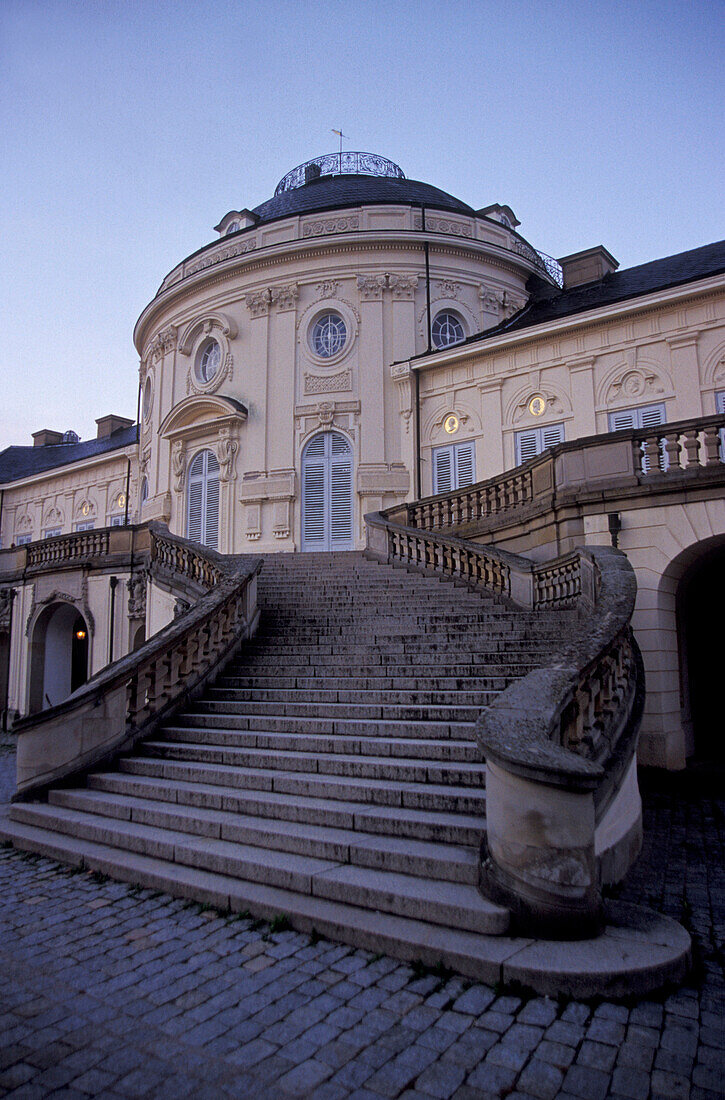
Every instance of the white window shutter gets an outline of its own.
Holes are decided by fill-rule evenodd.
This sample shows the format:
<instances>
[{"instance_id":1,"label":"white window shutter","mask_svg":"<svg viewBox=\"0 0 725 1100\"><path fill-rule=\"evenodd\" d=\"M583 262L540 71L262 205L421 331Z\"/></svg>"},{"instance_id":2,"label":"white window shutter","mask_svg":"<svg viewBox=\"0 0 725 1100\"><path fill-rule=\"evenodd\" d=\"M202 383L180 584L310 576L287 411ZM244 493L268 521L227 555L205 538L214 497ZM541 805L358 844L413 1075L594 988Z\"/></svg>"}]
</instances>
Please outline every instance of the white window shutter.
<instances>
[{"instance_id":1,"label":"white window shutter","mask_svg":"<svg viewBox=\"0 0 725 1100\"><path fill-rule=\"evenodd\" d=\"M618 431L628 429L633 429L638 426L636 422L635 410L620 410L609 414L609 431Z\"/></svg>"},{"instance_id":2,"label":"white window shutter","mask_svg":"<svg viewBox=\"0 0 725 1100\"><path fill-rule=\"evenodd\" d=\"M349 543L352 538L352 472L350 460L347 457L341 461L333 461L331 465L330 478L330 536L333 547L343 542Z\"/></svg>"},{"instance_id":3,"label":"white window shutter","mask_svg":"<svg viewBox=\"0 0 725 1100\"><path fill-rule=\"evenodd\" d=\"M454 488L459 489L472 485L475 481L475 453L473 441L464 443L456 444L454 449L455 467L455 481Z\"/></svg>"},{"instance_id":4,"label":"white window shutter","mask_svg":"<svg viewBox=\"0 0 725 1100\"><path fill-rule=\"evenodd\" d=\"M213 549L218 549L219 533L219 463L211 450L203 450L196 455L189 467L187 487L187 538L205 545Z\"/></svg>"},{"instance_id":5,"label":"white window shutter","mask_svg":"<svg viewBox=\"0 0 725 1100\"><path fill-rule=\"evenodd\" d=\"M303 510L303 537L306 547L316 544L320 547L324 543L325 531L325 494L324 489L325 479L324 475L325 471L324 461L307 461L304 467L303 474L302 504Z\"/></svg>"},{"instance_id":6,"label":"white window shutter","mask_svg":"<svg viewBox=\"0 0 725 1100\"><path fill-rule=\"evenodd\" d=\"M541 450L551 447L564 441L564 424L556 424L544 427L540 429L541 433Z\"/></svg>"},{"instance_id":7,"label":"white window shutter","mask_svg":"<svg viewBox=\"0 0 725 1100\"><path fill-rule=\"evenodd\" d=\"M538 430L532 429L533 430L516 433L515 441L516 445L516 464L522 464L540 453L539 438Z\"/></svg>"},{"instance_id":8,"label":"white window shutter","mask_svg":"<svg viewBox=\"0 0 725 1100\"><path fill-rule=\"evenodd\" d=\"M437 494L451 491L453 487L453 446L439 447L433 451L433 493Z\"/></svg>"}]
</instances>

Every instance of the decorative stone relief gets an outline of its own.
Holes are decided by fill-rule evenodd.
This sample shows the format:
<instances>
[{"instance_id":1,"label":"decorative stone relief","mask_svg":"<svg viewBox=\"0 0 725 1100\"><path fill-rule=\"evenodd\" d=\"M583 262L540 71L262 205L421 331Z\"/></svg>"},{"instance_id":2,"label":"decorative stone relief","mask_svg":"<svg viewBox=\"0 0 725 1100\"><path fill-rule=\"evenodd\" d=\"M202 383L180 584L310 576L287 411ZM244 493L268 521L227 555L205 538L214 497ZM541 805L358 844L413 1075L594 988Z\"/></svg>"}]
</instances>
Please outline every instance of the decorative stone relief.
<instances>
[{"instance_id":1,"label":"decorative stone relief","mask_svg":"<svg viewBox=\"0 0 725 1100\"><path fill-rule=\"evenodd\" d=\"M299 287L297 283L293 283L285 286L273 287L269 289L270 297L270 301L277 306L280 311L294 309L299 295Z\"/></svg>"},{"instance_id":2,"label":"decorative stone relief","mask_svg":"<svg viewBox=\"0 0 725 1100\"><path fill-rule=\"evenodd\" d=\"M413 373L408 363L401 363L392 365L390 370L391 378L397 385L399 404L399 410L405 424L406 434L410 432L410 424L413 408L413 394L412 379Z\"/></svg>"},{"instance_id":3,"label":"decorative stone relief","mask_svg":"<svg viewBox=\"0 0 725 1100\"><path fill-rule=\"evenodd\" d=\"M352 374L350 370L346 370L330 376L320 376L304 373L304 394L315 394L339 391L350 391L352 388Z\"/></svg>"},{"instance_id":4,"label":"decorative stone relief","mask_svg":"<svg viewBox=\"0 0 725 1100\"><path fill-rule=\"evenodd\" d=\"M15 589L11 587L6 588L0 588L0 632L9 633L11 626L13 600L16 594Z\"/></svg>"},{"instance_id":5,"label":"decorative stone relief","mask_svg":"<svg viewBox=\"0 0 725 1100\"><path fill-rule=\"evenodd\" d=\"M191 604L189 601L181 597L177 597L174 606L174 619L176 620L190 610Z\"/></svg>"},{"instance_id":6,"label":"decorative stone relief","mask_svg":"<svg viewBox=\"0 0 725 1100\"><path fill-rule=\"evenodd\" d=\"M446 234L467 237L473 237L473 229L470 223L463 223L447 219L432 217L426 215L426 229ZM413 225L414 229L422 229L422 215L415 215L413 221Z\"/></svg>"},{"instance_id":7,"label":"decorative stone relief","mask_svg":"<svg viewBox=\"0 0 725 1100\"><path fill-rule=\"evenodd\" d=\"M715 383L719 383L725 380L725 355L716 363L713 375L713 380Z\"/></svg>"},{"instance_id":8,"label":"decorative stone relief","mask_svg":"<svg viewBox=\"0 0 725 1100\"><path fill-rule=\"evenodd\" d=\"M186 462L186 449L184 443L180 440L176 440L172 447L172 470L174 478L174 490L179 493L183 491L185 478Z\"/></svg>"},{"instance_id":9,"label":"decorative stone relief","mask_svg":"<svg viewBox=\"0 0 725 1100\"><path fill-rule=\"evenodd\" d=\"M127 583L127 588L129 593L128 606L128 614L130 619L145 619L146 613L147 589L147 578L148 574L146 569L142 569L133 573Z\"/></svg>"},{"instance_id":10,"label":"decorative stone relief","mask_svg":"<svg viewBox=\"0 0 725 1100\"><path fill-rule=\"evenodd\" d=\"M540 398L545 404L544 412L549 412L554 415L559 416L565 415L566 409L560 397L553 392L541 389L537 392L526 391L525 395L518 400L515 406L512 420L514 424L518 423L523 419L533 419L529 407L533 399Z\"/></svg>"},{"instance_id":11,"label":"decorative stone relief","mask_svg":"<svg viewBox=\"0 0 725 1100\"><path fill-rule=\"evenodd\" d=\"M251 501L246 504L246 538L250 541L256 541L260 539L261 535L261 501Z\"/></svg>"},{"instance_id":12,"label":"decorative stone relief","mask_svg":"<svg viewBox=\"0 0 725 1100\"><path fill-rule=\"evenodd\" d=\"M359 229L359 216L353 216L330 218L312 221L304 225L302 234L303 238L315 237L328 234L347 232Z\"/></svg>"},{"instance_id":13,"label":"decorative stone relief","mask_svg":"<svg viewBox=\"0 0 725 1100\"><path fill-rule=\"evenodd\" d=\"M387 286L387 276L384 273L375 275L357 275L357 284L362 300L369 300L380 299Z\"/></svg>"},{"instance_id":14,"label":"decorative stone relief","mask_svg":"<svg viewBox=\"0 0 725 1100\"><path fill-rule=\"evenodd\" d=\"M243 296L247 306L253 317L261 316L267 313L269 309L271 301L271 294L269 288L265 288L260 290L248 293Z\"/></svg>"},{"instance_id":15,"label":"decorative stone relief","mask_svg":"<svg viewBox=\"0 0 725 1100\"><path fill-rule=\"evenodd\" d=\"M249 237L218 248L203 255L185 266L184 274L188 276L220 262L253 251L256 247L256 238Z\"/></svg>"},{"instance_id":16,"label":"decorative stone relief","mask_svg":"<svg viewBox=\"0 0 725 1100\"><path fill-rule=\"evenodd\" d=\"M94 502L85 496L79 502L75 509L75 518L80 522L93 519L96 517L97 510Z\"/></svg>"},{"instance_id":17,"label":"decorative stone relief","mask_svg":"<svg viewBox=\"0 0 725 1100\"><path fill-rule=\"evenodd\" d=\"M606 395L606 403L629 402L633 400L659 396L666 392L660 377L653 371L649 371L637 368L633 370L628 369L623 372L609 385Z\"/></svg>"},{"instance_id":18,"label":"decorative stone relief","mask_svg":"<svg viewBox=\"0 0 725 1100\"><path fill-rule=\"evenodd\" d=\"M316 285L316 298L319 300L336 297L339 285L339 280L325 280Z\"/></svg>"},{"instance_id":19,"label":"decorative stone relief","mask_svg":"<svg viewBox=\"0 0 725 1100\"><path fill-rule=\"evenodd\" d=\"M442 297L450 298L454 299L458 297L460 286L458 282L448 279L441 280L437 280L436 283Z\"/></svg>"},{"instance_id":20,"label":"decorative stone relief","mask_svg":"<svg viewBox=\"0 0 725 1100\"><path fill-rule=\"evenodd\" d=\"M49 528L62 527L64 523L64 517L62 511L56 507L51 507L44 518L43 525L44 528Z\"/></svg>"},{"instance_id":21,"label":"decorative stone relief","mask_svg":"<svg viewBox=\"0 0 725 1100\"><path fill-rule=\"evenodd\" d=\"M524 307L527 300L525 297L518 296L507 291L504 291L501 301L501 306L504 319L508 319Z\"/></svg>"},{"instance_id":22,"label":"decorative stone relief","mask_svg":"<svg viewBox=\"0 0 725 1100\"><path fill-rule=\"evenodd\" d=\"M503 305L503 293L481 284L479 288L479 298L481 303L481 307L484 312L498 314Z\"/></svg>"},{"instance_id":23,"label":"decorative stone relief","mask_svg":"<svg viewBox=\"0 0 725 1100\"><path fill-rule=\"evenodd\" d=\"M146 355L147 359L157 359L175 348L177 336L177 330L175 326L171 325L160 331L151 341L146 350Z\"/></svg>"},{"instance_id":24,"label":"decorative stone relief","mask_svg":"<svg viewBox=\"0 0 725 1100\"><path fill-rule=\"evenodd\" d=\"M230 429L227 428L222 430L219 443L217 449L217 456L219 463L219 478L221 482L226 482L236 480L235 459L238 449L238 442L232 438Z\"/></svg>"},{"instance_id":25,"label":"decorative stone relief","mask_svg":"<svg viewBox=\"0 0 725 1100\"><path fill-rule=\"evenodd\" d=\"M392 293L394 299L401 300L412 300L418 283L418 276L414 275L400 275L392 274L388 276L388 286Z\"/></svg>"},{"instance_id":26,"label":"decorative stone relief","mask_svg":"<svg viewBox=\"0 0 725 1100\"><path fill-rule=\"evenodd\" d=\"M334 404L330 402L320 402L317 407L317 411L319 419L319 423L321 427L330 428L334 422L335 408Z\"/></svg>"}]
</instances>

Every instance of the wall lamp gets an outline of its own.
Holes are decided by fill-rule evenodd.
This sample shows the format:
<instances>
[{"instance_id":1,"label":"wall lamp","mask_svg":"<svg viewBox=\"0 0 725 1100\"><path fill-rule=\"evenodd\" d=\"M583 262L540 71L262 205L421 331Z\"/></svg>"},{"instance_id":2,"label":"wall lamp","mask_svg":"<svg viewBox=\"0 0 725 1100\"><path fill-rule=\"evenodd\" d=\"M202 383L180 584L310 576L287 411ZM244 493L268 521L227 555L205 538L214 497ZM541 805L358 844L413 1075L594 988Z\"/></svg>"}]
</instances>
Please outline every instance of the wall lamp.
<instances>
[{"instance_id":1,"label":"wall lamp","mask_svg":"<svg viewBox=\"0 0 725 1100\"><path fill-rule=\"evenodd\" d=\"M619 537L622 527L621 517L619 512L607 513L609 531L611 538L611 543L614 548L618 548Z\"/></svg>"}]
</instances>

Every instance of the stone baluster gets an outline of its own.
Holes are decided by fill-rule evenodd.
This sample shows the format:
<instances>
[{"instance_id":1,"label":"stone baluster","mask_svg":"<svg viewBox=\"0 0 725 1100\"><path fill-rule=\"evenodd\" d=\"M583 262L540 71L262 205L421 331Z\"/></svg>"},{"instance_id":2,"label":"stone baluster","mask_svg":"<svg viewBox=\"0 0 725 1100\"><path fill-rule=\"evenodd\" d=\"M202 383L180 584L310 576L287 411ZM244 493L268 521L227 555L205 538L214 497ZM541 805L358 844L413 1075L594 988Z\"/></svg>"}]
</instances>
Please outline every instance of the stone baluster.
<instances>
[{"instance_id":1,"label":"stone baluster","mask_svg":"<svg viewBox=\"0 0 725 1100\"><path fill-rule=\"evenodd\" d=\"M648 436L644 444L644 453L647 473L651 474L660 472L661 459L660 442L660 435Z\"/></svg>"},{"instance_id":2,"label":"stone baluster","mask_svg":"<svg viewBox=\"0 0 725 1100\"><path fill-rule=\"evenodd\" d=\"M664 437L664 465L665 471L672 471L680 468L680 454L681 450L678 432L668 432Z\"/></svg>"},{"instance_id":3,"label":"stone baluster","mask_svg":"<svg viewBox=\"0 0 725 1100\"><path fill-rule=\"evenodd\" d=\"M711 425L704 428L703 432L705 456L705 466L717 465L722 464L720 430L717 426Z\"/></svg>"}]
</instances>

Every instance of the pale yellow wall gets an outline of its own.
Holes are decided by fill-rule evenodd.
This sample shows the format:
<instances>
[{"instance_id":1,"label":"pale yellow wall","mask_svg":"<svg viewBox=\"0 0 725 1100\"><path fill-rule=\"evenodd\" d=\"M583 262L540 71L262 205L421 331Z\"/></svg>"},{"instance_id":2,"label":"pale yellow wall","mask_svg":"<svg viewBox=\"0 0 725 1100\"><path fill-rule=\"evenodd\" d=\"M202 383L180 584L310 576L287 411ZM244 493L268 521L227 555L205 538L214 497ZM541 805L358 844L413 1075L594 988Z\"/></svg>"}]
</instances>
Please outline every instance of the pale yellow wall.
<instances>
[{"instance_id":1,"label":"pale yellow wall","mask_svg":"<svg viewBox=\"0 0 725 1100\"><path fill-rule=\"evenodd\" d=\"M421 368L421 416L424 495L432 493L431 451L434 446L470 438L476 442L477 479L482 480L515 466L515 432L563 422L566 441L608 431L608 413L623 409L664 402L667 422L715 413L715 392L725 388L725 298L722 278L619 304L595 317L573 316L545 335L523 331L516 336L485 341L481 348L453 350L436 357L440 365ZM449 412L457 412L462 426L454 438L445 433L442 423ZM530 398L541 395L547 410L537 418L528 411Z\"/></svg>"},{"instance_id":2,"label":"pale yellow wall","mask_svg":"<svg viewBox=\"0 0 725 1100\"><path fill-rule=\"evenodd\" d=\"M364 545L363 514L411 496L414 453L410 403L398 379L391 376L391 364L425 350L427 343L425 267L419 211L404 207L368 207L285 219L221 243L180 265L162 284L161 292L143 313L136 330L143 387L149 378L152 398L148 417L142 418L141 467L149 478L150 497L141 517L166 519L175 533L185 534L185 473L197 450L209 446L219 458L233 456L221 476L220 551L293 550L300 546L299 479L303 446L319 431L334 426L350 439L354 455L355 543ZM468 336L499 321L526 302L525 284L535 265L511 232L491 220L427 212L426 223L431 246L431 313L450 308L461 316ZM316 317L329 309L342 314L349 336L344 350L331 360L320 360L309 346L309 331ZM198 348L209 335L223 347L222 367L211 384L200 385L194 369ZM248 409L247 419L213 403L214 396L236 399Z\"/></svg>"},{"instance_id":3,"label":"pale yellow wall","mask_svg":"<svg viewBox=\"0 0 725 1100\"><path fill-rule=\"evenodd\" d=\"M125 506L119 505L119 497L126 494L128 464L127 456L131 458L131 470L129 500L129 523L136 521L138 469L135 446L122 449L86 462L74 463L5 485L0 540L2 547L7 548L14 542L19 534L30 533L34 541L43 538L47 529L60 527L63 534L74 531L78 522L93 521L95 528L109 526L114 516L125 516Z\"/></svg>"}]
</instances>

